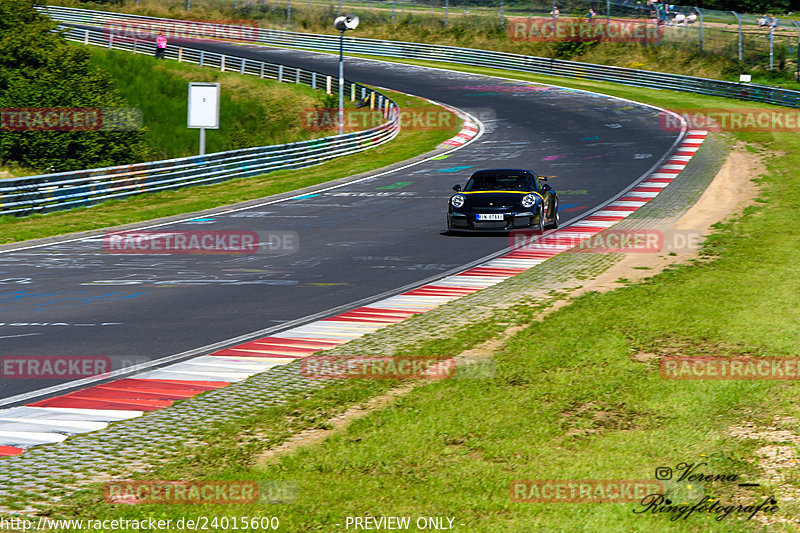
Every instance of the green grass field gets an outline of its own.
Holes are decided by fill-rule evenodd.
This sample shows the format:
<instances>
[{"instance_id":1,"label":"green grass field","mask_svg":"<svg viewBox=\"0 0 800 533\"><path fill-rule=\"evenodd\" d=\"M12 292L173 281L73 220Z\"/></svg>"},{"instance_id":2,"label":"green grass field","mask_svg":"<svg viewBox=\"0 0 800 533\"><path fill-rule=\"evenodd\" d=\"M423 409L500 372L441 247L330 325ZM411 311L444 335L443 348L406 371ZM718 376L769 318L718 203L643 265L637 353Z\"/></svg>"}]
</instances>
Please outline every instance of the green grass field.
<instances>
[{"instance_id":1,"label":"green grass field","mask_svg":"<svg viewBox=\"0 0 800 533\"><path fill-rule=\"evenodd\" d=\"M767 173L754 177L762 189L755 205L717 227L702 252L706 260L672 268L645 281L605 293L588 293L540 321L533 320L534 308L511 308L484 322L453 329L451 337L399 344L402 354L455 354L494 336L509 324L526 325L492 355L498 369L494 378L441 380L420 386L388 408L374 412L322 443L256 467L255 456L299 429L327 426L326 418L391 387L390 381L350 381L294 400L287 405L255 412L251 420L221 428L207 428L204 447L193 446L143 477L154 479L250 480L283 484L296 501L272 504L127 506L103 504L96 489L70 499L57 512L86 518L207 517L277 516L283 531L344 531L347 517L452 517L455 531L630 532L718 532L797 531L797 444L800 440L798 386L788 381L667 381L660 377L657 361L637 354L797 357L800 314L797 303L799 238L791 231L800 201L796 169L800 166L800 139L793 133L731 133L766 159ZM757 488L722 482L664 482L676 505L695 503L706 494L725 505L750 505L774 495L779 509L773 514L695 514L685 519L666 512L633 513L645 509L634 503L523 503L510 500L509 489L514 480L583 479L652 479L657 466L674 468L681 463L707 463L698 470L707 474L737 474L740 482L758 483ZM752 108L753 104L685 94L482 70L509 77L545 81L621 96L665 107ZM784 433L764 434L767 427Z\"/></svg>"}]
</instances>

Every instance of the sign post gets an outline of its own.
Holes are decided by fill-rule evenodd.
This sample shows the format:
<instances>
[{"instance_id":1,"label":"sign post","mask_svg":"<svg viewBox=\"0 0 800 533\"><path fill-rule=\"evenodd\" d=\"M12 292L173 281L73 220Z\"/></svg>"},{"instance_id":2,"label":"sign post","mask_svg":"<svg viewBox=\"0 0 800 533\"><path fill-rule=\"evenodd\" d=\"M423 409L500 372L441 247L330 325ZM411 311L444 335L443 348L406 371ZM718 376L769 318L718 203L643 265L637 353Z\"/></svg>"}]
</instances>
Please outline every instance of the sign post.
<instances>
[{"instance_id":1,"label":"sign post","mask_svg":"<svg viewBox=\"0 0 800 533\"><path fill-rule=\"evenodd\" d=\"M200 128L199 155L205 155L205 129L219 129L220 83L213 83L189 82L188 103L187 128Z\"/></svg>"}]
</instances>

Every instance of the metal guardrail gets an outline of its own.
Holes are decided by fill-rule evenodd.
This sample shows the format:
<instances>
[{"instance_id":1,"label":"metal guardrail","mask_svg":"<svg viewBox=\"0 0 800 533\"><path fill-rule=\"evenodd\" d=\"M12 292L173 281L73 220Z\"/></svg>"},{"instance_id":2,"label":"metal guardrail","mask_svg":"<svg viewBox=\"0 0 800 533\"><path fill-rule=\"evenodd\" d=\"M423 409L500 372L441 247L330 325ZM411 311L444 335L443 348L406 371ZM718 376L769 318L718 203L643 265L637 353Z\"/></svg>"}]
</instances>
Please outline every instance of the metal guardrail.
<instances>
[{"instance_id":1,"label":"metal guardrail","mask_svg":"<svg viewBox=\"0 0 800 533\"><path fill-rule=\"evenodd\" d=\"M214 183L231 179L264 174L275 170L305 168L338 157L363 151L393 139L400 130L398 107L391 99L365 86L345 80L345 94L352 100L358 98L382 112L387 122L366 130L286 144L249 148L189 157L120 166L5 179L0 180L0 214L26 215L89 205L111 199L116 199L144 193ZM338 92L338 79L317 72L183 47L167 50L167 58L286 82L300 83L332 93ZM104 32L68 27L66 37L70 40L140 53L153 53L152 44L111 38Z\"/></svg>"},{"instance_id":2,"label":"metal guardrail","mask_svg":"<svg viewBox=\"0 0 800 533\"><path fill-rule=\"evenodd\" d=\"M689 92L800 108L800 92L767 85L746 84L627 68L584 63L493 51L426 44L345 37L346 48L349 53L453 63L580 79L607 81L633 86ZM128 21L146 25L155 29L165 30L175 24L174 20L117 13L48 6L41 9L56 20L72 24L100 26ZM339 37L334 35L308 34L270 29L243 28L242 32L257 32L256 43L273 46L337 52ZM224 25L196 22L191 25L220 28Z\"/></svg>"}]
</instances>

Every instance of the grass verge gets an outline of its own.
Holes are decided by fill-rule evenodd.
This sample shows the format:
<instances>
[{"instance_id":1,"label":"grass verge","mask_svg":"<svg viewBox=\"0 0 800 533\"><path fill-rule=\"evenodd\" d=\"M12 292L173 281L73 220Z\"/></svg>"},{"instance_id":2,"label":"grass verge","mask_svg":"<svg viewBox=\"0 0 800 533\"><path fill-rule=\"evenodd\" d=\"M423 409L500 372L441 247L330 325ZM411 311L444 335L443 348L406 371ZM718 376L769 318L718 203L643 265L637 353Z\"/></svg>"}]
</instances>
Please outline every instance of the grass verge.
<instances>
[{"instance_id":1,"label":"grass verge","mask_svg":"<svg viewBox=\"0 0 800 533\"><path fill-rule=\"evenodd\" d=\"M232 180L218 184L144 195L124 200L110 201L91 207L18 218L10 216L0 217L0 243L9 243L138 222L197 211L294 190L361 173L409 159L434 149L441 143L458 133L461 121L454 115L451 123L456 125L449 129L424 131L404 129L391 142L361 153L347 156L310 168L275 172L259 176ZM442 108L421 99L389 91L399 106L442 112Z\"/></svg>"},{"instance_id":2,"label":"grass verge","mask_svg":"<svg viewBox=\"0 0 800 533\"><path fill-rule=\"evenodd\" d=\"M449 340L430 340L399 348L414 353L454 355L512 324L528 325L493 354L498 370L491 380L443 380L423 385L390 406L361 419L320 446L299 450L257 470L251 466L257 452L282 440L278 432L290 421L307 420L299 426L312 427L326 419L315 415L337 411L389 387L379 382L345 382L301 399L271 419L230 429L206 447L156 469L147 476L160 479L228 479L282 482L293 491L294 501L280 505L263 502L240 506L116 506L103 503L95 492L83 493L58 511L88 518L195 517L278 516L282 531L344 531L347 517L393 516L453 518L453 529L464 531L795 531L798 511L796 469L800 414L797 385L784 381L670 381L660 378L657 361L664 356L797 356L800 315L796 302L799 237L789 232L800 200L795 169L800 165L800 138L787 132L733 133L753 150L767 155L767 173L757 179L762 191L757 203L738 216L718 225L704 248L705 261L675 267L644 281L608 293L588 293L540 321L532 320L536 309L528 306L501 312L490 320L453 331ZM653 479L656 467L678 468L679 463L703 463L698 473L739 475L738 483L759 483L754 488L721 481L664 482L673 504L694 504L706 494L726 505L751 505L774 495L779 509L775 514L699 513L673 520L675 513L633 513L645 509L636 503L521 503L510 500L509 489L515 479ZM661 105L738 108L754 106L720 99L570 80L566 84Z\"/></svg>"}]
</instances>

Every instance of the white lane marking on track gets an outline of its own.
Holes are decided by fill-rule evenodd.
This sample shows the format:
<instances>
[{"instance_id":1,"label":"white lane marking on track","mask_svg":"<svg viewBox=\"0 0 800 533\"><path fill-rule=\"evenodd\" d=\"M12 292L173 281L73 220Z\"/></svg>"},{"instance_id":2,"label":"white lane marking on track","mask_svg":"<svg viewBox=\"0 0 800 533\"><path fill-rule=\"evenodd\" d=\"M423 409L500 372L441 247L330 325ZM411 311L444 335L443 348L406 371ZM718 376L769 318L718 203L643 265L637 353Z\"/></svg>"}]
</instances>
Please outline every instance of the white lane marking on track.
<instances>
[{"instance_id":1,"label":"white lane marking on track","mask_svg":"<svg viewBox=\"0 0 800 533\"><path fill-rule=\"evenodd\" d=\"M41 335L41 333L29 333L27 334L10 335L4 336L0 336L0 339L12 338L30 336Z\"/></svg>"}]
</instances>

